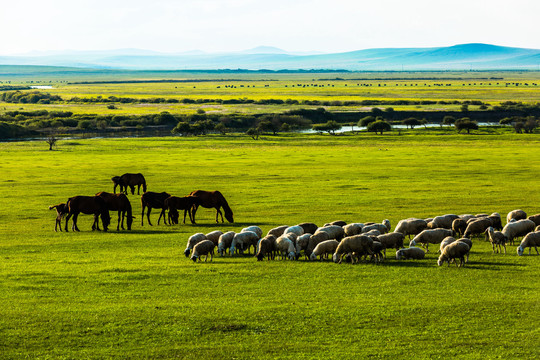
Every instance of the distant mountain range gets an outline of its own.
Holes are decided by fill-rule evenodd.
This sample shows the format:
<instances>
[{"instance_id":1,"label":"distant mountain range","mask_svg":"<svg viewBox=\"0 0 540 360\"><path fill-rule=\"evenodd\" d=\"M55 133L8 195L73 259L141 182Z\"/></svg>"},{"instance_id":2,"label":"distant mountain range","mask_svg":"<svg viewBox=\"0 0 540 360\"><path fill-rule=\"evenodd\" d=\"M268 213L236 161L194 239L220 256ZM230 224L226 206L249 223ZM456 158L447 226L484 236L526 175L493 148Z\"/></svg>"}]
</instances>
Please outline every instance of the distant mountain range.
<instances>
[{"instance_id":1,"label":"distant mountain range","mask_svg":"<svg viewBox=\"0 0 540 360\"><path fill-rule=\"evenodd\" d=\"M257 70L266 69L270 70L325 69L334 70L339 69L355 71L410 70L483 70L528 69L540 70L540 50L499 46L486 44L474 43L445 47L423 48L389 48L369 49L349 52L325 54L317 53L292 53L278 48L263 46L239 52L221 53L207 53L197 50L181 53L170 54L136 49L123 49L107 51L75 51L34 53L18 56L0 56L0 65L32 65L63 66L87 68L146 70L183 70L244 69Z\"/></svg>"}]
</instances>

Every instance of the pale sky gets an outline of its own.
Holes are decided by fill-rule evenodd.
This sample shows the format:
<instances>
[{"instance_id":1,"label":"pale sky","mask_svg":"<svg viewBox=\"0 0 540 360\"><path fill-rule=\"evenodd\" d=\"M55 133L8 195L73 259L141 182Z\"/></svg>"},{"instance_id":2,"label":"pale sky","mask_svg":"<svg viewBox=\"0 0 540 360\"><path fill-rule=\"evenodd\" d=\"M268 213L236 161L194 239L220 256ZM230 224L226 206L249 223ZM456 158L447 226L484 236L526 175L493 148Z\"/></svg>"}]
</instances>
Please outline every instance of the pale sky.
<instances>
[{"instance_id":1,"label":"pale sky","mask_svg":"<svg viewBox=\"0 0 540 360\"><path fill-rule=\"evenodd\" d=\"M434 47L476 42L540 49L540 27L538 23L540 11L540 0L411 0L407 1L385 0L366 1L356 0L112 0L28 0L22 1L0 0L0 22L2 29L0 40L0 55L9 55L37 51L64 50L103 50L133 48L173 53L194 50L210 52L238 51L260 46L272 46L295 52L309 51L340 52L382 47Z\"/></svg>"}]
</instances>

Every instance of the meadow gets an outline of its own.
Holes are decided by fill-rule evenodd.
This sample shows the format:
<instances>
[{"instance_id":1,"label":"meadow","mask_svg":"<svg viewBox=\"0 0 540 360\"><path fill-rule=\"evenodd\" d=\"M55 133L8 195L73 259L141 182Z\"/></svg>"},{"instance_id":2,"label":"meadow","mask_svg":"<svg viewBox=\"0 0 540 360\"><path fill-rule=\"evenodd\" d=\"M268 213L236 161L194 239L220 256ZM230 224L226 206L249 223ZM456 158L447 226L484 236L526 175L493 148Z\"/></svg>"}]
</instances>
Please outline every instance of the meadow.
<instances>
[{"instance_id":1,"label":"meadow","mask_svg":"<svg viewBox=\"0 0 540 360\"><path fill-rule=\"evenodd\" d=\"M276 226L311 221L320 225L337 219L354 222L391 220L393 228L401 218L422 218L449 213L506 213L519 207L531 214L540 213L538 185L540 139L535 134L463 135L399 135L395 132L380 137L369 134L333 136L299 135L263 136L258 142L241 135L171 138L61 140L54 152L42 141L0 143L1 194L0 221L0 355L2 359L205 358L401 358L534 359L540 355L538 343L540 317L539 286L540 255L516 256L515 246L508 246L508 254L492 254L490 243L475 238L469 263L463 268L436 265L437 254L433 251L422 261L396 261L394 250L388 250L388 259L380 265L276 260L259 262L251 256L215 256L213 263L194 263L182 254L189 236L197 232L240 230L249 225L259 225L265 232ZM215 224L213 210L200 209L196 225L157 226L157 212L151 216L155 226L140 225L140 203L138 195L129 195L136 217L132 231L116 231L116 216L113 212L110 232L90 232L91 216L79 217L80 233L54 233L54 213L46 208L75 195L92 195L100 191L112 191L111 177L127 172L143 172L150 191L165 191L181 197L196 189L221 190L235 213L235 223Z\"/></svg>"}]
</instances>

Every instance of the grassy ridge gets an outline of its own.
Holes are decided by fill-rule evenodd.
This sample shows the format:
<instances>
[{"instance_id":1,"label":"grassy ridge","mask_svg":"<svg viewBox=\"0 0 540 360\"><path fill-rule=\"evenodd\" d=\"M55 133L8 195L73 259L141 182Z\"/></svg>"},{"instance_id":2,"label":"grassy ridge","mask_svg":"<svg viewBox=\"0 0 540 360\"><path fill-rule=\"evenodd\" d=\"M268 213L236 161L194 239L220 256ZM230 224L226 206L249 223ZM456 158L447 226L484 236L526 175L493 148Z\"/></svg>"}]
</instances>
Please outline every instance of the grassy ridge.
<instances>
[{"instance_id":1,"label":"grassy ridge","mask_svg":"<svg viewBox=\"0 0 540 360\"><path fill-rule=\"evenodd\" d=\"M424 217L447 213L507 212L518 207L537 214L539 199L536 175L540 169L537 136L510 135L492 136L278 136L252 142L245 137L223 137L120 140L82 140L61 142L58 151L48 151L45 142L0 143L1 192L0 295L0 351L4 358L172 358L245 358L352 357L443 358L536 358L539 315L537 274L540 267L540 256L516 257L514 245L507 255L491 254L490 244L475 240L469 265L462 269L435 266L436 254L430 252L423 262L399 262L391 259L379 266L277 261L260 263L249 257L216 258L213 264L194 264L182 255L188 236L196 232L239 230L247 225L258 224L266 231L278 225L311 221L321 224L332 220L379 221L388 217L394 227L399 219L412 216ZM151 191L166 191L180 196L198 188L222 190L234 211L236 224L214 224L214 211L206 209L198 211L198 225L140 227L139 197L129 195L137 216L133 232L92 233L90 216L80 216L80 233L53 233L54 214L46 207L76 194L87 195L112 188L111 176L140 171L145 174Z\"/></svg>"}]
</instances>

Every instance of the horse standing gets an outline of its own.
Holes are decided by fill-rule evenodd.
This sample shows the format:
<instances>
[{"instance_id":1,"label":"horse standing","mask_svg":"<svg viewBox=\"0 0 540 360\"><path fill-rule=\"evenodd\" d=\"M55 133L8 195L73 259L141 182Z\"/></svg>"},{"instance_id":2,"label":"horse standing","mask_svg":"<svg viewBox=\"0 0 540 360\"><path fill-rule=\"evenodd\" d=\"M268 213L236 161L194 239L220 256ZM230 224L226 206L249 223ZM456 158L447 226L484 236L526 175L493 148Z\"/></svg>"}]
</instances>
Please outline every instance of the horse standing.
<instances>
[{"instance_id":1,"label":"horse standing","mask_svg":"<svg viewBox=\"0 0 540 360\"><path fill-rule=\"evenodd\" d=\"M158 226L160 220L163 215L164 221L167 225L167 221L164 215L165 207L164 203L167 198L171 196L171 195L165 192L160 193L152 192L145 192L141 197L142 212L141 217L141 226L143 226L145 208L148 208L147 213L147 217L148 223L152 226L150 219L151 208L158 209L162 210L158 219Z\"/></svg>"},{"instance_id":2,"label":"horse standing","mask_svg":"<svg viewBox=\"0 0 540 360\"><path fill-rule=\"evenodd\" d=\"M146 182L144 176L140 173L134 174L130 173L126 173L120 176L119 185L124 188L124 193L128 194L127 193L127 188L129 187L131 191L132 195L134 195L135 186L137 186L137 193L139 196L141 186L142 184L143 193L147 191L147 187ZM116 182L115 185L116 187Z\"/></svg>"},{"instance_id":3,"label":"horse standing","mask_svg":"<svg viewBox=\"0 0 540 360\"><path fill-rule=\"evenodd\" d=\"M121 176L115 176L111 178L111 180L114 184L113 191L113 193L116 193L116 188L119 187L119 192L122 193L124 192L124 186L121 179Z\"/></svg>"},{"instance_id":4,"label":"horse standing","mask_svg":"<svg viewBox=\"0 0 540 360\"><path fill-rule=\"evenodd\" d=\"M69 198L67 203L68 213L66 217L65 231L68 232L68 222L71 217L73 217L72 231L80 231L77 224L78 215L81 213L94 215L94 221L92 225L92 230L99 230L99 217L101 217L104 231L107 231L110 221L110 217L107 205L101 196L77 196Z\"/></svg>"},{"instance_id":5,"label":"horse standing","mask_svg":"<svg viewBox=\"0 0 540 360\"><path fill-rule=\"evenodd\" d=\"M49 206L49 210L55 209L57 214L57 215L55 223L55 232L59 231L58 230L62 231L62 223L61 225L62 220L66 215L69 211L68 206L64 203L60 203L60 204Z\"/></svg>"},{"instance_id":6,"label":"horse standing","mask_svg":"<svg viewBox=\"0 0 540 360\"><path fill-rule=\"evenodd\" d=\"M126 219L127 230L131 230L131 226L133 222L134 217L132 215L132 208L128 198L125 194L114 194L106 192L100 192L95 195L103 198L103 199L107 205L108 210L114 211L118 211L118 218L117 231L119 231L120 225L123 231L124 229L124 219Z\"/></svg>"},{"instance_id":7,"label":"horse standing","mask_svg":"<svg viewBox=\"0 0 540 360\"><path fill-rule=\"evenodd\" d=\"M185 225L186 213L189 213L189 218L192 224L194 224L194 220L192 216L192 207L198 204L199 198L195 196L187 196L183 197L171 196L165 199L164 205L166 206L162 210L164 219L165 215L164 213L165 209L169 209L169 221L172 226L174 220L174 216L175 212L178 216L178 210L184 210L184 217L183 222ZM178 223L178 217L177 215L175 223Z\"/></svg>"},{"instance_id":8,"label":"horse standing","mask_svg":"<svg viewBox=\"0 0 540 360\"><path fill-rule=\"evenodd\" d=\"M224 196L218 191L211 191L197 190L190 193L189 195L198 197L198 203L193 206L192 211L192 222L195 223L195 215L198 208L200 206L207 208L215 208L217 212L216 213L216 223L219 223L218 219L218 215L221 215L222 222L224 222L222 213L220 210L222 207L225 213L225 217L230 223L234 223L233 216L233 211L229 206Z\"/></svg>"}]
</instances>

